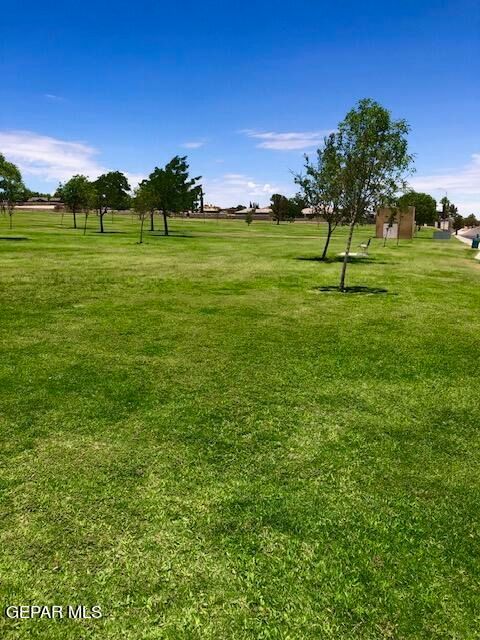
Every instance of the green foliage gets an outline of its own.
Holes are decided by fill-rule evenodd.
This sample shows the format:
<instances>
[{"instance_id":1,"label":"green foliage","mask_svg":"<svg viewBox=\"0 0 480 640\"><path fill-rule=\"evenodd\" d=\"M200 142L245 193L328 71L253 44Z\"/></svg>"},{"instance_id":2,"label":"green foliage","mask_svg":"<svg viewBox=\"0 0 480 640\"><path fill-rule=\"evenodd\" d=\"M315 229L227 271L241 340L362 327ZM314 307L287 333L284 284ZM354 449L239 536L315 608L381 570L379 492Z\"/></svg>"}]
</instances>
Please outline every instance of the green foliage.
<instances>
[{"instance_id":1,"label":"green foliage","mask_svg":"<svg viewBox=\"0 0 480 640\"><path fill-rule=\"evenodd\" d=\"M435 199L428 194L420 192L416 192L412 190L399 197L397 201L397 205L399 209L405 209L409 206L415 206L415 221L418 226L423 226L424 224L433 225L437 218L437 203Z\"/></svg>"},{"instance_id":2,"label":"green foliage","mask_svg":"<svg viewBox=\"0 0 480 640\"><path fill-rule=\"evenodd\" d=\"M189 167L186 157L175 156L164 168L157 168L150 174L149 179L155 203L155 208L168 214L173 213L177 213L192 209L199 198L201 191L201 185L196 184L201 177L189 178Z\"/></svg>"},{"instance_id":3,"label":"green foliage","mask_svg":"<svg viewBox=\"0 0 480 640\"><path fill-rule=\"evenodd\" d=\"M151 180L143 180L139 185L135 191L134 197L132 199L132 206L138 217L141 223L140 230L140 243L143 243L143 237L144 221L148 215L153 216L155 209L155 196L153 192ZM153 218L152 220L152 228L153 226Z\"/></svg>"},{"instance_id":4,"label":"green foliage","mask_svg":"<svg viewBox=\"0 0 480 640\"><path fill-rule=\"evenodd\" d=\"M129 196L130 186L126 177L121 171L111 171L98 177L94 184L96 193L98 209L107 209L118 210L127 209L130 203Z\"/></svg>"},{"instance_id":5,"label":"green foliage","mask_svg":"<svg viewBox=\"0 0 480 640\"><path fill-rule=\"evenodd\" d=\"M179 213L183 211L193 210L202 194L202 188L200 184L197 184L201 177L189 178L189 167L186 156L176 156L162 168L156 167L149 177L150 186L155 204L155 208L162 212L164 220L165 235L168 235L168 230L167 217L172 213Z\"/></svg>"},{"instance_id":6,"label":"green foliage","mask_svg":"<svg viewBox=\"0 0 480 640\"><path fill-rule=\"evenodd\" d=\"M271 202L270 206L271 210L271 216L272 220L278 224L284 220L288 218L289 207L288 198L280 194L273 194L271 197Z\"/></svg>"},{"instance_id":7,"label":"green foliage","mask_svg":"<svg viewBox=\"0 0 480 640\"><path fill-rule=\"evenodd\" d=\"M62 200L68 210L72 212L73 218L74 228L76 228L76 214L81 210L93 208L95 204L95 189L93 185L85 175L75 175L64 184L59 185L57 191L58 195Z\"/></svg>"},{"instance_id":8,"label":"green foliage","mask_svg":"<svg viewBox=\"0 0 480 640\"><path fill-rule=\"evenodd\" d=\"M335 163L339 165L340 208L350 226L340 280L340 290L345 290L345 277L354 225L363 221L381 205L391 205L395 203L397 191L406 189L406 178L414 158L408 153L407 135L410 129L405 120L393 120L390 112L372 99L363 99L348 113L343 121L339 123L336 133L331 134L332 153L335 157Z\"/></svg>"},{"instance_id":9,"label":"green foliage","mask_svg":"<svg viewBox=\"0 0 480 640\"><path fill-rule=\"evenodd\" d=\"M302 217L302 211L307 205L305 200L302 194L296 194L296 195L288 199L287 207L286 218L289 222L294 222L296 218Z\"/></svg>"},{"instance_id":10,"label":"green foliage","mask_svg":"<svg viewBox=\"0 0 480 640\"><path fill-rule=\"evenodd\" d=\"M12 229L12 219L16 202L26 199L25 198L26 189L22 181L21 172L15 164L10 162L0 153L0 203L3 211L7 211L9 215L9 225Z\"/></svg>"},{"instance_id":11,"label":"green foliage","mask_svg":"<svg viewBox=\"0 0 480 640\"><path fill-rule=\"evenodd\" d=\"M254 211L253 209L249 208L245 215L245 221L248 226L250 226L251 225L253 221Z\"/></svg>"},{"instance_id":12,"label":"green foliage","mask_svg":"<svg viewBox=\"0 0 480 640\"><path fill-rule=\"evenodd\" d=\"M464 220L464 226L469 227L474 227L480 225L480 221L476 218L475 214L469 214Z\"/></svg>"},{"instance_id":13,"label":"green foliage","mask_svg":"<svg viewBox=\"0 0 480 640\"><path fill-rule=\"evenodd\" d=\"M318 149L316 163L311 162L308 156L305 157L305 173L295 175L295 182L300 186L303 197L316 216L321 216L327 224L327 232L322 255L322 259L326 258L332 233L342 221L344 217L342 202L343 191L341 159L337 145L335 134L330 134L324 141L323 147Z\"/></svg>"},{"instance_id":14,"label":"green foliage","mask_svg":"<svg viewBox=\"0 0 480 640\"><path fill-rule=\"evenodd\" d=\"M458 211L453 214L452 219L452 225L453 229L457 232L465 226L465 221L462 215L461 216L458 212Z\"/></svg>"}]
</instances>

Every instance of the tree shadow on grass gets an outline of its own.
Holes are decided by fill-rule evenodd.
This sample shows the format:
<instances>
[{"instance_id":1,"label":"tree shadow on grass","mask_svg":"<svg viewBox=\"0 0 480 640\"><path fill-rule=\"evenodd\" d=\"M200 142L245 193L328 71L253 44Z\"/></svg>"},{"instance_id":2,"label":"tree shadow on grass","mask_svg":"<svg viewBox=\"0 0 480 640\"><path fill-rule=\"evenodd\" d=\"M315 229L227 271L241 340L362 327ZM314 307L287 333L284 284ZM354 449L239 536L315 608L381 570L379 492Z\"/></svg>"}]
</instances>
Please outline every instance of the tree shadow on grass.
<instances>
[{"instance_id":1,"label":"tree shadow on grass","mask_svg":"<svg viewBox=\"0 0 480 640\"><path fill-rule=\"evenodd\" d=\"M117 231L113 230L107 231L102 232L97 230L93 232L100 235L103 235L120 234L124 235L128 232L122 231Z\"/></svg>"},{"instance_id":2,"label":"tree shadow on grass","mask_svg":"<svg viewBox=\"0 0 480 640\"><path fill-rule=\"evenodd\" d=\"M15 241L25 241L30 239L28 237L14 236L2 236L1 238L0 236L0 240Z\"/></svg>"},{"instance_id":3,"label":"tree shadow on grass","mask_svg":"<svg viewBox=\"0 0 480 640\"><path fill-rule=\"evenodd\" d=\"M317 287L313 290L320 293L331 293L354 294L372 295L376 294L380 294L399 295L396 293L389 292L388 289L378 287L358 286L354 286L346 287L342 292L338 285L332 285L330 286L325 286Z\"/></svg>"},{"instance_id":4,"label":"tree shadow on grass","mask_svg":"<svg viewBox=\"0 0 480 640\"><path fill-rule=\"evenodd\" d=\"M301 256L296 258L296 260L305 261L309 261L318 262L326 264L343 263L343 257L337 256L333 258L328 258L322 259L321 257L315 256L311 257ZM354 256L350 256L347 263L366 264L393 264L392 260L388 262L369 257L357 258Z\"/></svg>"},{"instance_id":5,"label":"tree shadow on grass","mask_svg":"<svg viewBox=\"0 0 480 640\"><path fill-rule=\"evenodd\" d=\"M183 238L194 238L197 237L193 235L183 234L169 233L168 237L167 235L166 237L164 233L160 233L150 232L148 237L161 237L168 238L172 237Z\"/></svg>"}]
</instances>

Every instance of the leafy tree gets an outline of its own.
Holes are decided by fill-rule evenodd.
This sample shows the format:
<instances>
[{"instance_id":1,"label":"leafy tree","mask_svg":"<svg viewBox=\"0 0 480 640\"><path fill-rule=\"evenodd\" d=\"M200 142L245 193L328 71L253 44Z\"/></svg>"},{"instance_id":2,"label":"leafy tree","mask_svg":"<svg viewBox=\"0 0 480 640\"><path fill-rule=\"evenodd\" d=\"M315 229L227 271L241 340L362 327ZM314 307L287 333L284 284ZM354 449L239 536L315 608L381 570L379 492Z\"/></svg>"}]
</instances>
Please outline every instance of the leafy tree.
<instances>
[{"instance_id":1,"label":"leafy tree","mask_svg":"<svg viewBox=\"0 0 480 640\"><path fill-rule=\"evenodd\" d=\"M150 216L151 224L151 230L153 230L153 219L154 209L151 186L149 180L143 180L137 188L134 196L132 200L132 205L141 223L140 230L139 244L143 244L143 237L144 223L147 216Z\"/></svg>"},{"instance_id":2,"label":"leafy tree","mask_svg":"<svg viewBox=\"0 0 480 640\"><path fill-rule=\"evenodd\" d=\"M178 213L182 211L193 209L201 196L202 198L202 186L196 183L200 180L200 176L193 178L189 178L189 167L186 156L181 157L176 156L163 168L156 167L149 177L150 186L152 193L152 198L156 208L161 212L163 216L165 237L169 235L168 224L168 216L172 213Z\"/></svg>"},{"instance_id":3,"label":"leafy tree","mask_svg":"<svg viewBox=\"0 0 480 640\"><path fill-rule=\"evenodd\" d=\"M0 195L2 210L7 212L9 216L9 227L12 228L13 224L13 216L16 202L25 198L25 187L22 181L21 173L16 165L6 160L6 158L0 153Z\"/></svg>"},{"instance_id":4,"label":"leafy tree","mask_svg":"<svg viewBox=\"0 0 480 640\"><path fill-rule=\"evenodd\" d=\"M295 176L295 182L301 187L302 193L309 207L313 210L314 214L323 218L327 224L327 235L323 249L321 260L326 259L331 237L337 226L342 222L344 215L342 205L342 184L341 159L337 145L337 139L335 134L330 134L324 141L323 147L317 150L317 159L316 164L312 163L309 158L305 156L305 174L299 174Z\"/></svg>"},{"instance_id":5,"label":"leafy tree","mask_svg":"<svg viewBox=\"0 0 480 640\"><path fill-rule=\"evenodd\" d=\"M455 231L455 235L457 235L459 230L463 228L465 225L465 221L463 217L458 213L458 209L452 215L452 226Z\"/></svg>"},{"instance_id":6,"label":"leafy tree","mask_svg":"<svg viewBox=\"0 0 480 640\"><path fill-rule=\"evenodd\" d=\"M250 226L252 223L255 210L253 208L249 208L245 215L245 221L248 226Z\"/></svg>"},{"instance_id":7,"label":"leafy tree","mask_svg":"<svg viewBox=\"0 0 480 640\"><path fill-rule=\"evenodd\" d=\"M464 220L464 226L467 227L474 227L479 225L480 223L477 219L475 215L476 214L469 214Z\"/></svg>"},{"instance_id":8,"label":"leafy tree","mask_svg":"<svg viewBox=\"0 0 480 640\"><path fill-rule=\"evenodd\" d=\"M306 202L301 194L296 194L296 195L288 199L288 203L286 215L286 219L290 222L294 222L297 217L301 217L302 211L306 206Z\"/></svg>"},{"instance_id":9,"label":"leafy tree","mask_svg":"<svg viewBox=\"0 0 480 640\"><path fill-rule=\"evenodd\" d=\"M130 186L126 177L121 171L113 171L100 175L94 183L96 195L96 208L98 212L100 220L100 232L104 233L103 217L109 208L116 210L123 209L128 207Z\"/></svg>"},{"instance_id":10,"label":"leafy tree","mask_svg":"<svg viewBox=\"0 0 480 640\"><path fill-rule=\"evenodd\" d=\"M363 221L381 205L392 205L398 191L406 188L405 176L412 164L412 156L408 154L407 136L409 127L405 120L393 120L390 112L372 99L362 99L346 116L339 124L332 142L340 164L341 206L349 228L340 279L339 289L345 292L345 278L355 224Z\"/></svg>"},{"instance_id":11,"label":"leafy tree","mask_svg":"<svg viewBox=\"0 0 480 640\"><path fill-rule=\"evenodd\" d=\"M401 196L397 201L397 205L400 210L405 210L409 206L415 206L415 221L418 227L425 225L423 224L433 225L437 218L437 204L435 199L428 194L420 192L416 192L412 190Z\"/></svg>"},{"instance_id":12,"label":"leafy tree","mask_svg":"<svg viewBox=\"0 0 480 640\"><path fill-rule=\"evenodd\" d=\"M271 197L271 214L272 220L276 221L277 226L281 221L286 219L288 214L288 199L284 196L280 194L273 194Z\"/></svg>"},{"instance_id":13,"label":"leafy tree","mask_svg":"<svg viewBox=\"0 0 480 640\"><path fill-rule=\"evenodd\" d=\"M92 186L87 177L83 175L75 175L64 184L59 185L57 192L67 208L70 210L73 216L73 225L76 230L77 227L77 222L76 217L77 213L86 207L91 196Z\"/></svg>"}]
</instances>

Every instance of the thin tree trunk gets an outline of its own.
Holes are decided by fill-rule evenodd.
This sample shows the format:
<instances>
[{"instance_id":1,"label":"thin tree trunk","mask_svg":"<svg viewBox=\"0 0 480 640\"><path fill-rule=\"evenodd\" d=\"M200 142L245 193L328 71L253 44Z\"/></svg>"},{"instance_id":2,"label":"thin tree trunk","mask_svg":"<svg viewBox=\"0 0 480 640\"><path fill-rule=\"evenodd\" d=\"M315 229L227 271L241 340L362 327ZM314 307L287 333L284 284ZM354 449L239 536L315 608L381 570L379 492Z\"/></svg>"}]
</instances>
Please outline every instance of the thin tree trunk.
<instances>
[{"instance_id":1,"label":"thin tree trunk","mask_svg":"<svg viewBox=\"0 0 480 640\"><path fill-rule=\"evenodd\" d=\"M65 211L66 210L62 209L61 220L61 226L63 226L64 215Z\"/></svg>"},{"instance_id":2,"label":"thin tree trunk","mask_svg":"<svg viewBox=\"0 0 480 640\"><path fill-rule=\"evenodd\" d=\"M13 223L12 218L13 214L11 212L9 215L9 228L12 229Z\"/></svg>"},{"instance_id":3,"label":"thin tree trunk","mask_svg":"<svg viewBox=\"0 0 480 640\"><path fill-rule=\"evenodd\" d=\"M86 233L88 217L88 212L85 212L85 217L84 226L83 235L87 234Z\"/></svg>"},{"instance_id":4,"label":"thin tree trunk","mask_svg":"<svg viewBox=\"0 0 480 640\"><path fill-rule=\"evenodd\" d=\"M164 226L164 235L167 236L169 235L168 224L166 211L165 210L161 213L163 214Z\"/></svg>"},{"instance_id":5,"label":"thin tree trunk","mask_svg":"<svg viewBox=\"0 0 480 640\"><path fill-rule=\"evenodd\" d=\"M74 208L72 211L73 217L73 221L74 229L78 228L77 227L76 220L76 212Z\"/></svg>"},{"instance_id":6,"label":"thin tree trunk","mask_svg":"<svg viewBox=\"0 0 480 640\"><path fill-rule=\"evenodd\" d=\"M322 261L326 259L327 255L328 248L332 233L332 226L330 222L329 221L328 226L327 235L323 251L321 258Z\"/></svg>"},{"instance_id":7,"label":"thin tree trunk","mask_svg":"<svg viewBox=\"0 0 480 640\"><path fill-rule=\"evenodd\" d=\"M354 215L351 224L350 222L349 232L342 268L339 288L343 293L345 290L345 279L348 260L352 241L354 228L356 223L356 215Z\"/></svg>"},{"instance_id":8,"label":"thin tree trunk","mask_svg":"<svg viewBox=\"0 0 480 640\"><path fill-rule=\"evenodd\" d=\"M103 219L103 215L104 215L101 211L100 213L100 232L103 233L104 233Z\"/></svg>"},{"instance_id":9,"label":"thin tree trunk","mask_svg":"<svg viewBox=\"0 0 480 640\"><path fill-rule=\"evenodd\" d=\"M154 232L154 211L151 211L150 214L150 231Z\"/></svg>"},{"instance_id":10,"label":"thin tree trunk","mask_svg":"<svg viewBox=\"0 0 480 640\"><path fill-rule=\"evenodd\" d=\"M143 215L142 214L141 222L140 239L139 243L142 244L143 242L143 237L144 219L145 219Z\"/></svg>"}]
</instances>

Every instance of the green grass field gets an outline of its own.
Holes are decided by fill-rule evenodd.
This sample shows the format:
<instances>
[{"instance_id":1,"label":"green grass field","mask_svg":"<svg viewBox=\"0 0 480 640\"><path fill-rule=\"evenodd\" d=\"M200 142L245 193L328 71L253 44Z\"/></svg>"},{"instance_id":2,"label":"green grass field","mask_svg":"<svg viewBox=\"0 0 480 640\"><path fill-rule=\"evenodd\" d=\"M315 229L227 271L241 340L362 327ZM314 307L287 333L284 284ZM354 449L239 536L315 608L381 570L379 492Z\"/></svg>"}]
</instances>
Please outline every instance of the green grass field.
<instances>
[{"instance_id":1,"label":"green grass field","mask_svg":"<svg viewBox=\"0 0 480 640\"><path fill-rule=\"evenodd\" d=\"M2 606L26 604L102 606L102 620L0 620L1 639L278 639L289 640L405 638L480 638L479 393L480 266L460 242L434 242L428 229L399 245L372 240L370 261L349 266L348 284L387 289L383 294L320 293L318 287L338 284L340 264L308 260L320 255L322 227L298 223L288 224L171 220L172 237L148 236L146 245L136 245L138 223L123 215L105 223L119 233L98 234L73 230L69 215L61 228L58 214L17 212L12 232L0 218L1 347L0 416L1 435L0 584ZM334 238L332 256L344 246L344 230ZM356 232L355 245L373 233L370 226Z\"/></svg>"}]
</instances>

